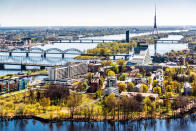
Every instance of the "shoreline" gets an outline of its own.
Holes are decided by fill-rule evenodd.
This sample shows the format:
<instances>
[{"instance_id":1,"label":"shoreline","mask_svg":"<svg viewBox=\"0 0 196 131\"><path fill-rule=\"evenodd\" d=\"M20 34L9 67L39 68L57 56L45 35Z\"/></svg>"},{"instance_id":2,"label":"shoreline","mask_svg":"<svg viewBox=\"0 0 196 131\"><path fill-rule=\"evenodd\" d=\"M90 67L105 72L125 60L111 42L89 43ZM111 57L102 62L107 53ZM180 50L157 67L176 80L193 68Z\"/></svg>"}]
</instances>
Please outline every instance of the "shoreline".
<instances>
[{"instance_id":1,"label":"shoreline","mask_svg":"<svg viewBox=\"0 0 196 131\"><path fill-rule=\"evenodd\" d=\"M121 115L121 119L116 119L108 118L104 119L103 115L101 119L93 118L78 118L82 116L80 116L76 118L64 118L58 119L60 118L48 119L44 118L34 115L19 115L11 117L12 116L0 116L0 122L7 121L17 120L32 119L37 120L41 122L50 123L65 122L131 122L136 121L147 120L160 119L158 120L167 119L171 119L186 118L188 116L192 115L196 113L196 107L183 113L181 113L173 115L166 115L168 114L161 116L154 116L150 115L132 118L127 119L123 119ZM111 115L110 117L112 117Z\"/></svg>"}]
</instances>

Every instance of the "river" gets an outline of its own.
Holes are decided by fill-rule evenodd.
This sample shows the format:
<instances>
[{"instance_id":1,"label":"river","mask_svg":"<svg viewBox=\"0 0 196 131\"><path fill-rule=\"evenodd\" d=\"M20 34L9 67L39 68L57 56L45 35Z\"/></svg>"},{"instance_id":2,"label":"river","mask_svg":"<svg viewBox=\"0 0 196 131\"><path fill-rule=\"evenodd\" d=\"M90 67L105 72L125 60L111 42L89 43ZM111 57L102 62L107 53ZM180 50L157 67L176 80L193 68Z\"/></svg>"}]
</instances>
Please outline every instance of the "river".
<instances>
[{"instance_id":1,"label":"river","mask_svg":"<svg viewBox=\"0 0 196 131\"><path fill-rule=\"evenodd\" d=\"M195 131L196 127L196 114L193 114L185 118L171 119L165 119L159 120L161 119L145 120L129 122L116 122L112 123L106 122L66 122L68 121L53 123L45 123L35 120L31 119L27 120L28 119L18 120L14 120L0 123L0 130L3 131L131 131L129 130L138 131Z\"/></svg>"},{"instance_id":2,"label":"river","mask_svg":"<svg viewBox=\"0 0 196 131\"><path fill-rule=\"evenodd\" d=\"M23 54L13 53L11 58L8 55L8 53L0 53L0 62L13 62L28 63L45 64L62 65L68 62L69 61L82 61L80 60L76 60L72 59L77 55L65 55L65 58L61 58L61 55L55 54L57 55L52 54L48 54L46 58L41 57L41 54L29 54L29 57L26 57L24 53ZM84 51L88 49L94 48L98 45L95 43L55 43L53 44L49 44L42 46L37 46L33 48L35 48L37 47L45 50L51 48L58 48L62 50L73 48L80 49L78 50ZM179 51L177 50L182 50L187 48L187 44L175 44L167 43L161 44L163 43L158 43L157 46L157 53L162 54L163 54L172 50ZM4 67L8 70L0 70L0 76L2 76L8 74L13 74L21 72L25 72L24 71L20 71L20 66L16 66L16 65L9 66ZM125 39L125 34L120 34L118 35L111 35L94 37L86 38L84 39L98 39L113 40L111 39L120 40ZM167 38L162 38L167 40L174 39L179 40L183 37L181 36L175 35L171 35ZM131 37L152 34L149 32L144 33L130 34ZM154 45L150 45L149 48L151 56L152 55L154 54ZM179 32L183 30L175 30L173 31L160 31L160 33L173 32ZM27 69L32 69L34 68L39 69L39 67L27 67ZM13 66L14 66L14 69L19 69L17 70L10 70L13 69Z\"/></svg>"}]
</instances>

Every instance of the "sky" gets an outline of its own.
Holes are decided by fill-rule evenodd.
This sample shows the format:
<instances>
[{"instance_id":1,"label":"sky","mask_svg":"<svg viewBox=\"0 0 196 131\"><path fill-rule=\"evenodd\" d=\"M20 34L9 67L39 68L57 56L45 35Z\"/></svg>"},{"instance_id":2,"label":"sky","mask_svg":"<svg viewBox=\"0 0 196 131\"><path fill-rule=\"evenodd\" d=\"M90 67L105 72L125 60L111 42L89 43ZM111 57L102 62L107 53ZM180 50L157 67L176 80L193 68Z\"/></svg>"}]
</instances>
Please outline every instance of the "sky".
<instances>
[{"instance_id":1,"label":"sky","mask_svg":"<svg viewBox=\"0 0 196 131\"><path fill-rule=\"evenodd\" d=\"M178 25L196 25L196 0L0 0L0 25L5 26L140 26L153 25L154 18L154 14L155 2L157 6L157 26Z\"/></svg>"}]
</instances>

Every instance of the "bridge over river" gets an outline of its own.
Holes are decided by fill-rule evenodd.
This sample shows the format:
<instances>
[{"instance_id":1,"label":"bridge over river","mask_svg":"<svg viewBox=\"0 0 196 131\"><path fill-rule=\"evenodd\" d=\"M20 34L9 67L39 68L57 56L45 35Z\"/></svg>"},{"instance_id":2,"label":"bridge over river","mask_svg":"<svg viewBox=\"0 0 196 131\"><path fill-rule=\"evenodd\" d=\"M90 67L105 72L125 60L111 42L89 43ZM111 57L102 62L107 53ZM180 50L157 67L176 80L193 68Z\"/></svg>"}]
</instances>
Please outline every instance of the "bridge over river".
<instances>
[{"instance_id":1,"label":"bridge over river","mask_svg":"<svg viewBox=\"0 0 196 131\"><path fill-rule=\"evenodd\" d=\"M13 53L21 54L25 54L27 58L28 56L29 58L29 54L39 54L43 57L45 57L43 58L47 57L47 54L61 54L62 56L63 59L65 55L65 54L80 55L84 53L84 52L76 48L72 48L64 50L62 50L58 48L50 48L46 50L45 50L41 48L33 48L29 49L21 48L17 48L15 49L0 49L0 53L8 53L9 56L12 56Z\"/></svg>"}]
</instances>

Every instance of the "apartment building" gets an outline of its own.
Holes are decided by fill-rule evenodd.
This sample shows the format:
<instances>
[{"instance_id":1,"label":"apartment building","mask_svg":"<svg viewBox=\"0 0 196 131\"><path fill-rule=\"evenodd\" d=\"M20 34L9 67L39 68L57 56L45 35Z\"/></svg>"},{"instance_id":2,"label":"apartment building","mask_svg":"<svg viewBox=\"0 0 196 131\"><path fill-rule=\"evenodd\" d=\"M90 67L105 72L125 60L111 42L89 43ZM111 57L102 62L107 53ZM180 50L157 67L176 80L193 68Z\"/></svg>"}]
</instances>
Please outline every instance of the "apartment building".
<instances>
[{"instance_id":1,"label":"apartment building","mask_svg":"<svg viewBox=\"0 0 196 131\"><path fill-rule=\"evenodd\" d=\"M86 74L88 71L88 64L86 63L74 63L76 64L71 64L67 66L63 67L56 67L49 69L49 80L53 81L57 81L62 79L71 78L77 77L77 76Z\"/></svg>"}]
</instances>

